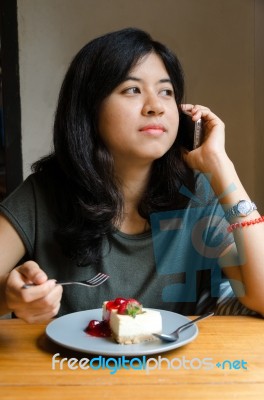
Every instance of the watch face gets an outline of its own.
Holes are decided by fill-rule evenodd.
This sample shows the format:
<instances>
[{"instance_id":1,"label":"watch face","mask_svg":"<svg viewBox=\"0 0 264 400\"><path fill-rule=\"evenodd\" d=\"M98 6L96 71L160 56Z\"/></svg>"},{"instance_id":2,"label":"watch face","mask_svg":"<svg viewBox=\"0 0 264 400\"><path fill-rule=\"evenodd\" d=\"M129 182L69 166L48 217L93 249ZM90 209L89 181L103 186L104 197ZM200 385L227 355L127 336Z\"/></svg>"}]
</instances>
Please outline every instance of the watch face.
<instances>
[{"instance_id":1,"label":"watch face","mask_svg":"<svg viewBox=\"0 0 264 400\"><path fill-rule=\"evenodd\" d=\"M251 206L250 202L246 201L247 200L243 200L238 203L237 208L240 214L246 216L250 212L252 207Z\"/></svg>"}]
</instances>

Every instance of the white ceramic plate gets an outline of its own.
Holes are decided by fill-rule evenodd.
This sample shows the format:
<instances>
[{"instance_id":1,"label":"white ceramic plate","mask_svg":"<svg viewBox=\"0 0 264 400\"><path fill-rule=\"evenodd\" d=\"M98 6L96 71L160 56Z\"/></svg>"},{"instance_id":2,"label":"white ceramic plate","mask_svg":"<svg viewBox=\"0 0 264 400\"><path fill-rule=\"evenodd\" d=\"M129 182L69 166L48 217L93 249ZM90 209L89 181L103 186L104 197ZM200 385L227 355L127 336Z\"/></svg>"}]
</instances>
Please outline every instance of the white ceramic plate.
<instances>
[{"instance_id":1,"label":"white ceramic plate","mask_svg":"<svg viewBox=\"0 0 264 400\"><path fill-rule=\"evenodd\" d=\"M121 345L116 343L110 338L93 337L84 332L90 320L101 320L102 316L102 309L94 309L92 310L82 311L65 315L56 319L49 324L46 329L46 333L49 338L56 343L70 349L87 353L105 356L126 356L147 355L161 353L171 350L184 345L194 340L198 334L198 327L194 325L180 333L179 341L167 343L158 340L140 343L141 344ZM162 318L163 332L168 334L172 332L182 325L190 321L187 317L176 313L162 310L156 310L160 311Z\"/></svg>"}]
</instances>

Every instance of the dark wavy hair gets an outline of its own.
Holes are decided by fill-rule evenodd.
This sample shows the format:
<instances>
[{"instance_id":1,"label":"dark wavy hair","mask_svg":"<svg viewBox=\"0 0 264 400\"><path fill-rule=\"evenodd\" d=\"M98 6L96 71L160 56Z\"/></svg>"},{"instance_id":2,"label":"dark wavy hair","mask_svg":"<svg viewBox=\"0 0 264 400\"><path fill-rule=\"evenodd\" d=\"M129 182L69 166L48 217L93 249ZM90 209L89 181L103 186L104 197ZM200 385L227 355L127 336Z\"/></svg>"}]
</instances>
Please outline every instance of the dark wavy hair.
<instances>
[{"instance_id":1,"label":"dark wavy hair","mask_svg":"<svg viewBox=\"0 0 264 400\"><path fill-rule=\"evenodd\" d=\"M50 175L55 177L57 190L60 201L60 226L55 235L62 247L65 254L75 259L81 264L98 263L101 259L102 238L110 235L122 218L123 208L123 196L114 175L113 158L100 138L97 127L101 103L127 76L129 72L142 57L154 51L161 58L170 77L174 90L177 106L181 104L184 94L184 80L182 68L176 56L164 45L152 39L148 33L135 28L128 28L104 35L91 41L81 49L72 61L67 72L60 92L54 125L54 152L33 165L33 172L50 171ZM149 220L150 213L178 208L186 205L187 199L179 194L179 188L183 183L191 189L193 185L193 174L182 161L181 148L177 140L164 156L154 162L147 188L139 206L140 215Z\"/></svg>"}]
</instances>

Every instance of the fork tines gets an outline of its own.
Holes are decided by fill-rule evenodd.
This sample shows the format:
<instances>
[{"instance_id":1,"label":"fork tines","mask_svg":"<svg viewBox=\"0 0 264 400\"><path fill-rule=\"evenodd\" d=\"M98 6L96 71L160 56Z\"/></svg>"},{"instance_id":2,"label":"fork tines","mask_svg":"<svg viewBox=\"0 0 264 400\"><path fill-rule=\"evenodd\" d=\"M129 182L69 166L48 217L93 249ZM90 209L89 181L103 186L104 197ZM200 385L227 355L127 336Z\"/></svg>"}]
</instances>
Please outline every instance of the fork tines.
<instances>
[{"instance_id":1,"label":"fork tines","mask_svg":"<svg viewBox=\"0 0 264 400\"><path fill-rule=\"evenodd\" d=\"M101 273L98 273L97 275L90 279L86 281L83 281L83 283L91 284L92 286L96 286L103 283L104 282L109 278L109 275Z\"/></svg>"}]
</instances>

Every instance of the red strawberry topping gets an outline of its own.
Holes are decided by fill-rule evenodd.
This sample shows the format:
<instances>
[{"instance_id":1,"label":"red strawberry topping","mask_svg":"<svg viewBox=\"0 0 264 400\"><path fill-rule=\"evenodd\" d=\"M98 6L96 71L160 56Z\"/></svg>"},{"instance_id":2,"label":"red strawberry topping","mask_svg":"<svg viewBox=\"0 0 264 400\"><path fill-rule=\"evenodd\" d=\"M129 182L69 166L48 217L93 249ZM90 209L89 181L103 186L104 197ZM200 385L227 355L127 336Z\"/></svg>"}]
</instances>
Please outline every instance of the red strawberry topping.
<instances>
[{"instance_id":1,"label":"red strawberry topping","mask_svg":"<svg viewBox=\"0 0 264 400\"><path fill-rule=\"evenodd\" d=\"M142 306L137 300L133 299L127 299L127 301L121 304L118 309L118 314L124 315L128 315L133 317L134 319L136 315L142 313Z\"/></svg>"},{"instance_id":2,"label":"red strawberry topping","mask_svg":"<svg viewBox=\"0 0 264 400\"><path fill-rule=\"evenodd\" d=\"M119 297L114 300L111 300L106 303L106 308L108 312L110 319L110 314L112 310L117 310L118 314L131 316L131 317L135 318L137 314L142 313L142 305L136 300L132 298L128 299L123 298ZM102 321L95 320L91 320L88 325L85 329L85 332L93 336L102 337L107 337L111 336L111 330L109 325L109 321L110 320L106 319Z\"/></svg>"},{"instance_id":3,"label":"red strawberry topping","mask_svg":"<svg viewBox=\"0 0 264 400\"><path fill-rule=\"evenodd\" d=\"M91 320L85 330L85 332L93 336L100 337L110 337L111 335L111 330L108 321L105 321Z\"/></svg>"}]
</instances>

